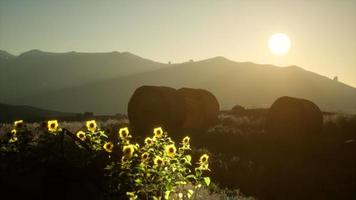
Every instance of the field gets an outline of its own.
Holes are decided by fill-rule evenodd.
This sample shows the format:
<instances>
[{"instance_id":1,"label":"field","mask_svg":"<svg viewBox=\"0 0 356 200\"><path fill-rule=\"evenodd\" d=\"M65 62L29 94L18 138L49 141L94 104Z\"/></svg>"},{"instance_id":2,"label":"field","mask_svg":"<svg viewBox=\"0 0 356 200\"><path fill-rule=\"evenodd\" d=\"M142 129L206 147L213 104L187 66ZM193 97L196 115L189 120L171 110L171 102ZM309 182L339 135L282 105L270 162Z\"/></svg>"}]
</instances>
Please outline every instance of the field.
<instances>
[{"instance_id":1,"label":"field","mask_svg":"<svg viewBox=\"0 0 356 200\"><path fill-rule=\"evenodd\" d=\"M193 167L201 154L209 155L209 167L211 171L204 172L204 176L211 178L212 183L202 187L194 193L194 199L254 199L245 196L252 196L258 199L356 199L356 116L324 113L323 132L319 135L311 135L306 138L299 139L291 137L280 139L271 136L264 130L267 110L255 109L237 113L233 111L222 111L219 116L219 123L205 132L195 134L185 130L191 137L191 154ZM17 138L24 143L8 145L5 141L13 128L13 124L1 124L0 131L2 145L7 144L1 148L1 185L7 193L15 196L25 194L31 199L46 199L50 198L69 199L122 199L127 188L118 188L126 179L119 178L108 170L108 165L121 159L120 149L113 149L110 154L103 147L99 147L95 151L86 149L75 134L80 130L86 131L86 121L76 122L59 122L59 127L68 132L57 136L48 132L47 122L26 124L27 135ZM109 141L117 141L119 129L130 125L126 118L116 118L103 121L97 120L98 127L105 132ZM131 143L144 146L144 137L138 133L130 132L133 136ZM194 182L179 188L183 191L188 191L187 187L194 187ZM177 147L181 143L173 136ZM169 198L180 198L173 195Z\"/></svg>"}]
</instances>

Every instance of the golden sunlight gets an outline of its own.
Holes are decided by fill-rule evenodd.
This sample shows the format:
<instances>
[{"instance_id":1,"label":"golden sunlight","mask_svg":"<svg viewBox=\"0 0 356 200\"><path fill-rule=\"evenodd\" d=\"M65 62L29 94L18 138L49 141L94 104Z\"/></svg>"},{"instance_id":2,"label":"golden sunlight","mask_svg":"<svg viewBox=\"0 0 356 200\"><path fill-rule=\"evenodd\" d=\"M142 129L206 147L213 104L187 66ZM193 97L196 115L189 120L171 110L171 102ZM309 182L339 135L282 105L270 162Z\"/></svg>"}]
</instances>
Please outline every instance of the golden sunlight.
<instances>
[{"instance_id":1,"label":"golden sunlight","mask_svg":"<svg viewBox=\"0 0 356 200\"><path fill-rule=\"evenodd\" d=\"M275 55L282 55L286 54L289 50L291 46L291 42L289 38L286 34L282 33L275 33L277 34L272 35L269 40L268 42L268 46L271 53Z\"/></svg>"}]
</instances>

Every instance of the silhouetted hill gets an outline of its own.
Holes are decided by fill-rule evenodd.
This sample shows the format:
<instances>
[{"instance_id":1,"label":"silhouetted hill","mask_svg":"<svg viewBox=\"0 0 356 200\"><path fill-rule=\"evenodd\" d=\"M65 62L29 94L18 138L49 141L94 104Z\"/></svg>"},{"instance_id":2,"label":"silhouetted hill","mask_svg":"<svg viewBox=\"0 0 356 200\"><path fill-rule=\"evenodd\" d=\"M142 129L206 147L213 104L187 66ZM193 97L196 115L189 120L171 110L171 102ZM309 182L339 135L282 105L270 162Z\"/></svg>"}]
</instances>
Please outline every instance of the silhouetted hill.
<instances>
[{"instance_id":1,"label":"silhouetted hill","mask_svg":"<svg viewBox=\"0 0 356 200\"><path fill-rule=\"evenodd\" d=\"M15 56L5 51L1 50L0 51L0 67L6 63L10 60L15 57Z\"/></svg>"},{"instance_id":2,"label":"silhouetted hill","mask_svg":"<svg viewBox=\"0 0 356 200\"><path fill-rule=\"evenodd\" d=\"M4 51L0 51L0 92L1 90L0 102L12 103L14 99L31 95L82 85L112 78L160 68L165 65L150 60L144 59L130 53L126 52L121 53L117 52L103 53L79 53L75 52L59 53L44 52L39 50L31 50L18 56L14 56Z\"/></svg>"},{"instance_id":3,"label":"silhouetted hill","mask_svg":"<svg viewBox=\"0 0 356 200\"><path fill-rule=\"evenodd\" d=\"M201 61L168 65L159 69L110 79L72 88L59 90L18 99L14 102L19 103L33 105L45 108L66 111L76 112L91 111L102 114L121 113L126 113L128 100L136 88L143 85L159 85L170 86L176 88L186 87L207 89L217 96L222 109L229 109L238 104L247 107L269 107L279 96L290 96L309 99L317 104L325 111L332 111L352 113L356 113L356 89L340 82L334 81L326 77L304 70L298 66L282 67L278 67L270 65L261 65L248 62L235 62L222 57L217 57ZM44 76L41 80L48 80ZM165 66L164 64L160 64L159 66ZM150 68L141 66L143 68Z\"/></svg>"},{"instance_id":4,"label":"silhouetted hill","mask_svg":"<svg viewBox=\"0 0 356 200\"><path fill-rule=\"evenodd\" d=\"M3 104L0 103L0 122L12 122L16 120L24 120L28 122L35 121L63 118L68 117L75 117L76 115L72 113L66 113L60 112L41 109L29 106L18 106Z\"/></svg>"}]
</instances>

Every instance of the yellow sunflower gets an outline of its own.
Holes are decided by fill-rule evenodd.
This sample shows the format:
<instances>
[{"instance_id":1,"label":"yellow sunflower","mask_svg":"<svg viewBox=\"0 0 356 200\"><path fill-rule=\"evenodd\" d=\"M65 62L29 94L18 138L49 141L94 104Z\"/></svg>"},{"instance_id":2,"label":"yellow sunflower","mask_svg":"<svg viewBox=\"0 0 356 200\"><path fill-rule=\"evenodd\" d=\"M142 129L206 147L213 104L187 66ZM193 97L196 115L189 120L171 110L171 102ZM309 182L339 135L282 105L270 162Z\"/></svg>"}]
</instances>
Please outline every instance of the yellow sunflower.
<instances>
[{"instance_id":1,"label":"yellow sunflower","mask_svg":"<svg viewBox=\"0 0 356 200\"><path fill-rule=\"evenodd\" d=\"M147 137L147 139L146 137L144 141L147 146L149 146L153 144L153 140L151 138Z\"/></svg>"},{"instance_id":2,"label":"yellow sunflower","mask_svg":"<svg viewBox=\"0 0 356 200\"><path fill-rule=\"evenodd\" d=\"M131 144L127 145L126 144L123 148L123 152L124 156L129 158L132 157L135 150L135 146Z\"/></svg>"},{"instance_id":3,"label":"yellow sunflower","mask_svg":"<svg viewBox=\"0 0 356 200\"><path fill-rule=\"evenodd\" d=\"M120 128L119 131L119 136L121 139L125 139L129 137L129 131L128 127L123 127L125 128Z\"/></svg>"},{"instance_id":4,"label":"yellow sunflower","mask_svg":"<svg viewBox=\"0 0 356 200\"><path fill-rule=\"evenodd\" d=\"M18 120L14 122L14 127L16 128L17 127L21 127L23 124L24 123L23 120Z\"/></svg>"},{"instance_id":5,"label":"yellow sunflower","mask_svg":"<svg viewBox=\"0 0 356 200\"><path fill-rule=\"evenodd\" d=\"M191 149L190 148L190 138L191 137L187 136L183 138L182 142L183 146L182 149L187 150Z\"/></svg>"},{"instance_id":6,"label":"yellow sunflower","mask_svg":"<svg viewBox=\"0 0 356 200\"><path fill-rule=\"evenodd\" d=\"M94 132L96 131L97 127L96 121L95 120L91 120L86 122L86 126L89 131L93 133Z\"/></svg>"},{"instance_id":7,"label":"yellow sunflower","mask_svg":"<svg viewBox=\"0 0 356 200\"><path fill-rule=\"evenodd\" d=\"M103 146L103 147L105 150L106 151L110 153L112 152L114 145L112 142L106 142Z\"/></svg>"},{"instance_id":8,"label":"yellow sunflower","mask_svg":"<svg viewBox=\"0 0 356 200\"><path fill-rule=\"evenodd\" d=\"M207 154L203 154L200 158L199 160L199 164L207 164L208 162L209 156Z\"/></svg>"},{"instance_id":9,"label":"yellow sunflower","mask_svg":"<svg viewBox=\"0 0 356 200\"><path fill-rule=\"evenodd\" d=\"M159 156L156 156L154 160L154 165L159 167L163 165L164 163L163 159Z\"/></svg>"},{"instance_id":10,"label":"yellow sunflower","mask_svg":"<svg viewBox=\"0 0 356 200\"><path fill-rule=\"evenodd\" d=\"M15 136L14 136L10 138L8 142L11 143L13 143L17 141L19 139Z\"/></svg>"},{"instance_id":11,"label":"yellow sunflower","mask_svg":"<svg viewBox=\"0 0 356 200\"><path fill-rule=\"evenodd\" d=\"M18 130L14 129L12 130L11 131L11 137L15 137L17 133L17 131Z\"/></svg>"},{"instance_id":12,"label":"yellow sunflower","mask_svg":"<svg viewBox=\"0 0 356 200\"><path fill-rule=\"evenodd\" d=\"M86 135L85 132L81 131L78 131L76 135L80 140L84 141L86 139Z\"/></svg>"},{"instance_id":13,"label":"yellow sunflower","mask_svg":"<svg viewBox=\"0 0 356 200\"><path fill-rule=\"evenodd\" d=\"M153 133L154 131L154 137L157 138L161 138L163 135L163 131L162 127L156 127L158 128L154 128Z\"/></svg>"},{"instance_id":14,"label":"yellow sunflower","mask_svg":"<svg viewBox=\"0 0 356 200\"><path fill-rule=\"evenodd\" d=\"M182 142L184 146L191 144L190 143L190 138L191 137L187 136L183 138Z\"/></svg>"},{"instance_id":15,"label":"yellow sunflower","mask_svg":"<svg viewBox=\"0 0 356 200\"><path fill-rule=\"evenodd\" d=\"M49 120L47 124L48 128L48 131L52 133L58 131L58 125L59 127L58 122L57 120L50 120L50 122Z\"/></svg>"},{"instance_id":16,"label":"yellow sunflower","mask_svg":"<svg viewBox=\"0 0 356 200\"><path fill-rule=\"evenodd\" d=\"M122 166L123 165L129 163L129 159L125 156L122 156L121 161Z\"/></svg>"},{"instance_id":17,"label":"yellow sunflower","mask_svg":"<svg viewBox=\"0 0 356 200\"><path fill-rule=\"evenodd\" d=\"M144 162L148 160L149 158L149 153L148 152L144 152L141 156L142 161Z\"/></svg>"},{"instance_id":18,"label":"yellow sunflower","mask_svg":"<svg viewBox=\"0 0 356 200\"><path fill-rule=\"evenodd\" d=\"M171 145L168 145L165 147L165 151L167 155L167 156L171 157L175 157L174 156L176 153L176 148L174 144L169 144Z\"/></svg>"},{"instance_id":19,"label":"yellow sunflower","mask_svg":"<svg viewBox=\"0 0 356 200\"><path fill-rule=\"evenodd\" d=\"M204 171L211 171L209 168L209 167L208 163L201 163L199 167L197 169Z\"/></svg>"}]
</instances>

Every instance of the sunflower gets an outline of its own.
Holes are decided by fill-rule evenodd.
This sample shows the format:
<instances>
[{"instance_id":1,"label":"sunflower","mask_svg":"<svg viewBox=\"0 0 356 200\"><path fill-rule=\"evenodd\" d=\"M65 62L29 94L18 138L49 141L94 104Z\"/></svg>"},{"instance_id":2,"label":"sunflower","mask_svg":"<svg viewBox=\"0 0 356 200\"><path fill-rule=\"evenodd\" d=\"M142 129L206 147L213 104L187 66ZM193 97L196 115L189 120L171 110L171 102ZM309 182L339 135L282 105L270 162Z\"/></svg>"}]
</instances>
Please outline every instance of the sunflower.
<instances>
[{"instance_id":1,"label":"sunflower","mask_svg":"<svg viewBox=\"0 0 356 200\"><path fill-rule=\"evenodd\" d=\"M57 120L51 120L47 122L48 131L52 133L58 131L58 125L59 127L58 122Z\"/></svg>"},{"instance_id":2,"label":"sunflower","mask_svg":"<svg viewBox=\"0 0 356 200\"><path fill-rule=\"evenodd\" d=\"M191 137L187 136L183 138L182 142L183 146L182 149L186 150L190 150L190 138Z\"/></svg>"},{"instance_id":3,"label":"sunflower","mask_svg":"<svg viewBox=\"0 0 356 200\"><path fill-rule=\"evenodd\" d=\"M129 159L125 156L122 156L121 161L122 166L123 165L129 163Z\"/></svg>"},{"instance_id":4,"label":"sunflower","mask_svg":"<svg viewBox=\"0 0 356 200\"><path fill-rule=\"evenodd\" d=\"M199 160L199 164L207 164L208 162L209 156L207 154L203 154L200 158Z\"/></svg>"},{"instance_id":5,"label":"sunflower","mask_svg":"<svg viewBox=\"0 0 356 200\"><path fill-rule=\"evenodd\" d=\"M191 137L187 136L183 138L182 143L184 146L189 145L190 139L190 138Z\"/></svg>"},{"instance_id":6,"label":"sunflower","mask_svg":"<svg viewBox=\"0 0 356 200\"><path fill-rule=\"evenodd\" d=\"M13 143L17 141L19 139L15 136L13 137L11 137L8 142L11 143Z\"/></svg>"},{"instance_id":7,"label":"sunflower","mask_svg":"<svg viewBox=\"0 0 356 200\"><path fill-rule=\"evenodd\" d=\"M85 132L81 131L78 131L76 135L80 140L84 141L86 139L86 135Z\"/></svg>"},{"instance_id":8,"label":"sunflower","mask_svg":"<svg viewBox=\"0 0 356 200\"><path fill-rule=\"evenodd\" d=\"M119 136L121 139L125 139L129 137L130 135L129 136L129 131L128 127L123 127L125 128L120 128L119 131Z\"/></svg>"},{"instance_id":9,"label":"sunflower","mask_svg":"<svg viewBox=\"0 0 356 200\"><path fill-rule=\"evenodd\" d=\"M169 144L171 145L168 145L165 147L165 151L167 155L167 156L171 157L175 157L174 156L176 153L176 148L174 144Z\"/></svg>"},{"instance_id":10,"label":"sunflower","mask_svg":"<svg viewBox=\"0 0 356 200\"><path fill-rule=\"evenodd\" d=\"M131 144L127 145L126 144L123 148L124 157L125 156L129 158L132 157L135 150L135 146Z\"/></svg>"},{"instance_id":11,"label":"sunflower","mask_svg":"<svg viewBox=\"0 0 356 200\"><path fill-rule=\"evenodd\" d=\"M154 128L153 133L154 131L154 137L157 138L161 138L163 135L163 129L160 127L156 127L158 128Z\"/></svg>"},{"instance_id":12,"label":"sunflower","mask_svg":"<svg viewBox=\"0 0 356 200\"><path fill-rule=\"evenodd\" d=\"M142 161L144 162L148 160L149 158L149 153L148 152L144 152L141 156Z\"/></svg>"},{"instance_id":13,"label":"sunflower","mask_svg":"<svg viewBox=\"0 0 356 200\"><path fill-rule=\"evenodd\" d=\"M95 120L91 120L86 122L86 126L89 131L93 133L94 132L96 131L97 127L96 121Z\"/></svg>"},{"instance_id":14,"label":"sunflower","mask_svg":"<svg viewBox=\"0 0 356 200\"><path fill-rule=\"evenodd\" d=\"M147 137L147 139L146 137L144 141L147 146L149 146L153 144L153 140L149 137Z\"/></svg>"},{"instance_id":15,"label":"sunflower","mask_svg":"<svg viewBox=\"0 0 356 200\"><path fill-rule=\"evenodd\" d=\"M163 165L164 163L163 159L159 156L156 156L154 160L154 165L158 166L159 167Z\"/></svg>"},{"instance_id":16,"label":"sunflower","mask_svg":"<svg viewBox=\"0 0 356 200\"><path fill-rule=\"evenodd\" d=\"M207 171L211 171L209 168L209 167L208 163L201 163L199 167L197 168L198 170Z\"/></svg>"},{"instance_id":17,"label":"sunflower","mask_svg":"<svg viewBox=\"0 0 356 200\"><path fill-rule=\"evenodd\" d=\"M181 159L180 160L180 164L184 164L188 163L187 159L183 158Z\"/></svg>"},{"instance_id":18,"label":"sunflower","mask_svg":"<svg viewBox=\"0 0 356 200\"><path fill-rule=\"evenodd\" d=\"M103 146L103 147L105 150L106 151L110 153L112 152L114 145L112 142L106 142Z\"/></svg>"},{"instance_id":19,"label":"sunflower","mask_svg":"<svg viewBox=\"0 0 356 200\"><path fill-rule=\"evenodd\" d=\"M23 123L24 123L23 120L18 120L14 122L14 126L15 128L22 127Z\"/></svg>"},{"instance_id":20,"label":"sunflower","mask_svg":"<svg viewBox=\"0 0 356 200\"><path fill-rule=\"evenodd\" d=\"M11 137L15 137L17 133L17 131L18 130L14 129L12 130L11 131Z\"/></svg>"}]
</instances>

